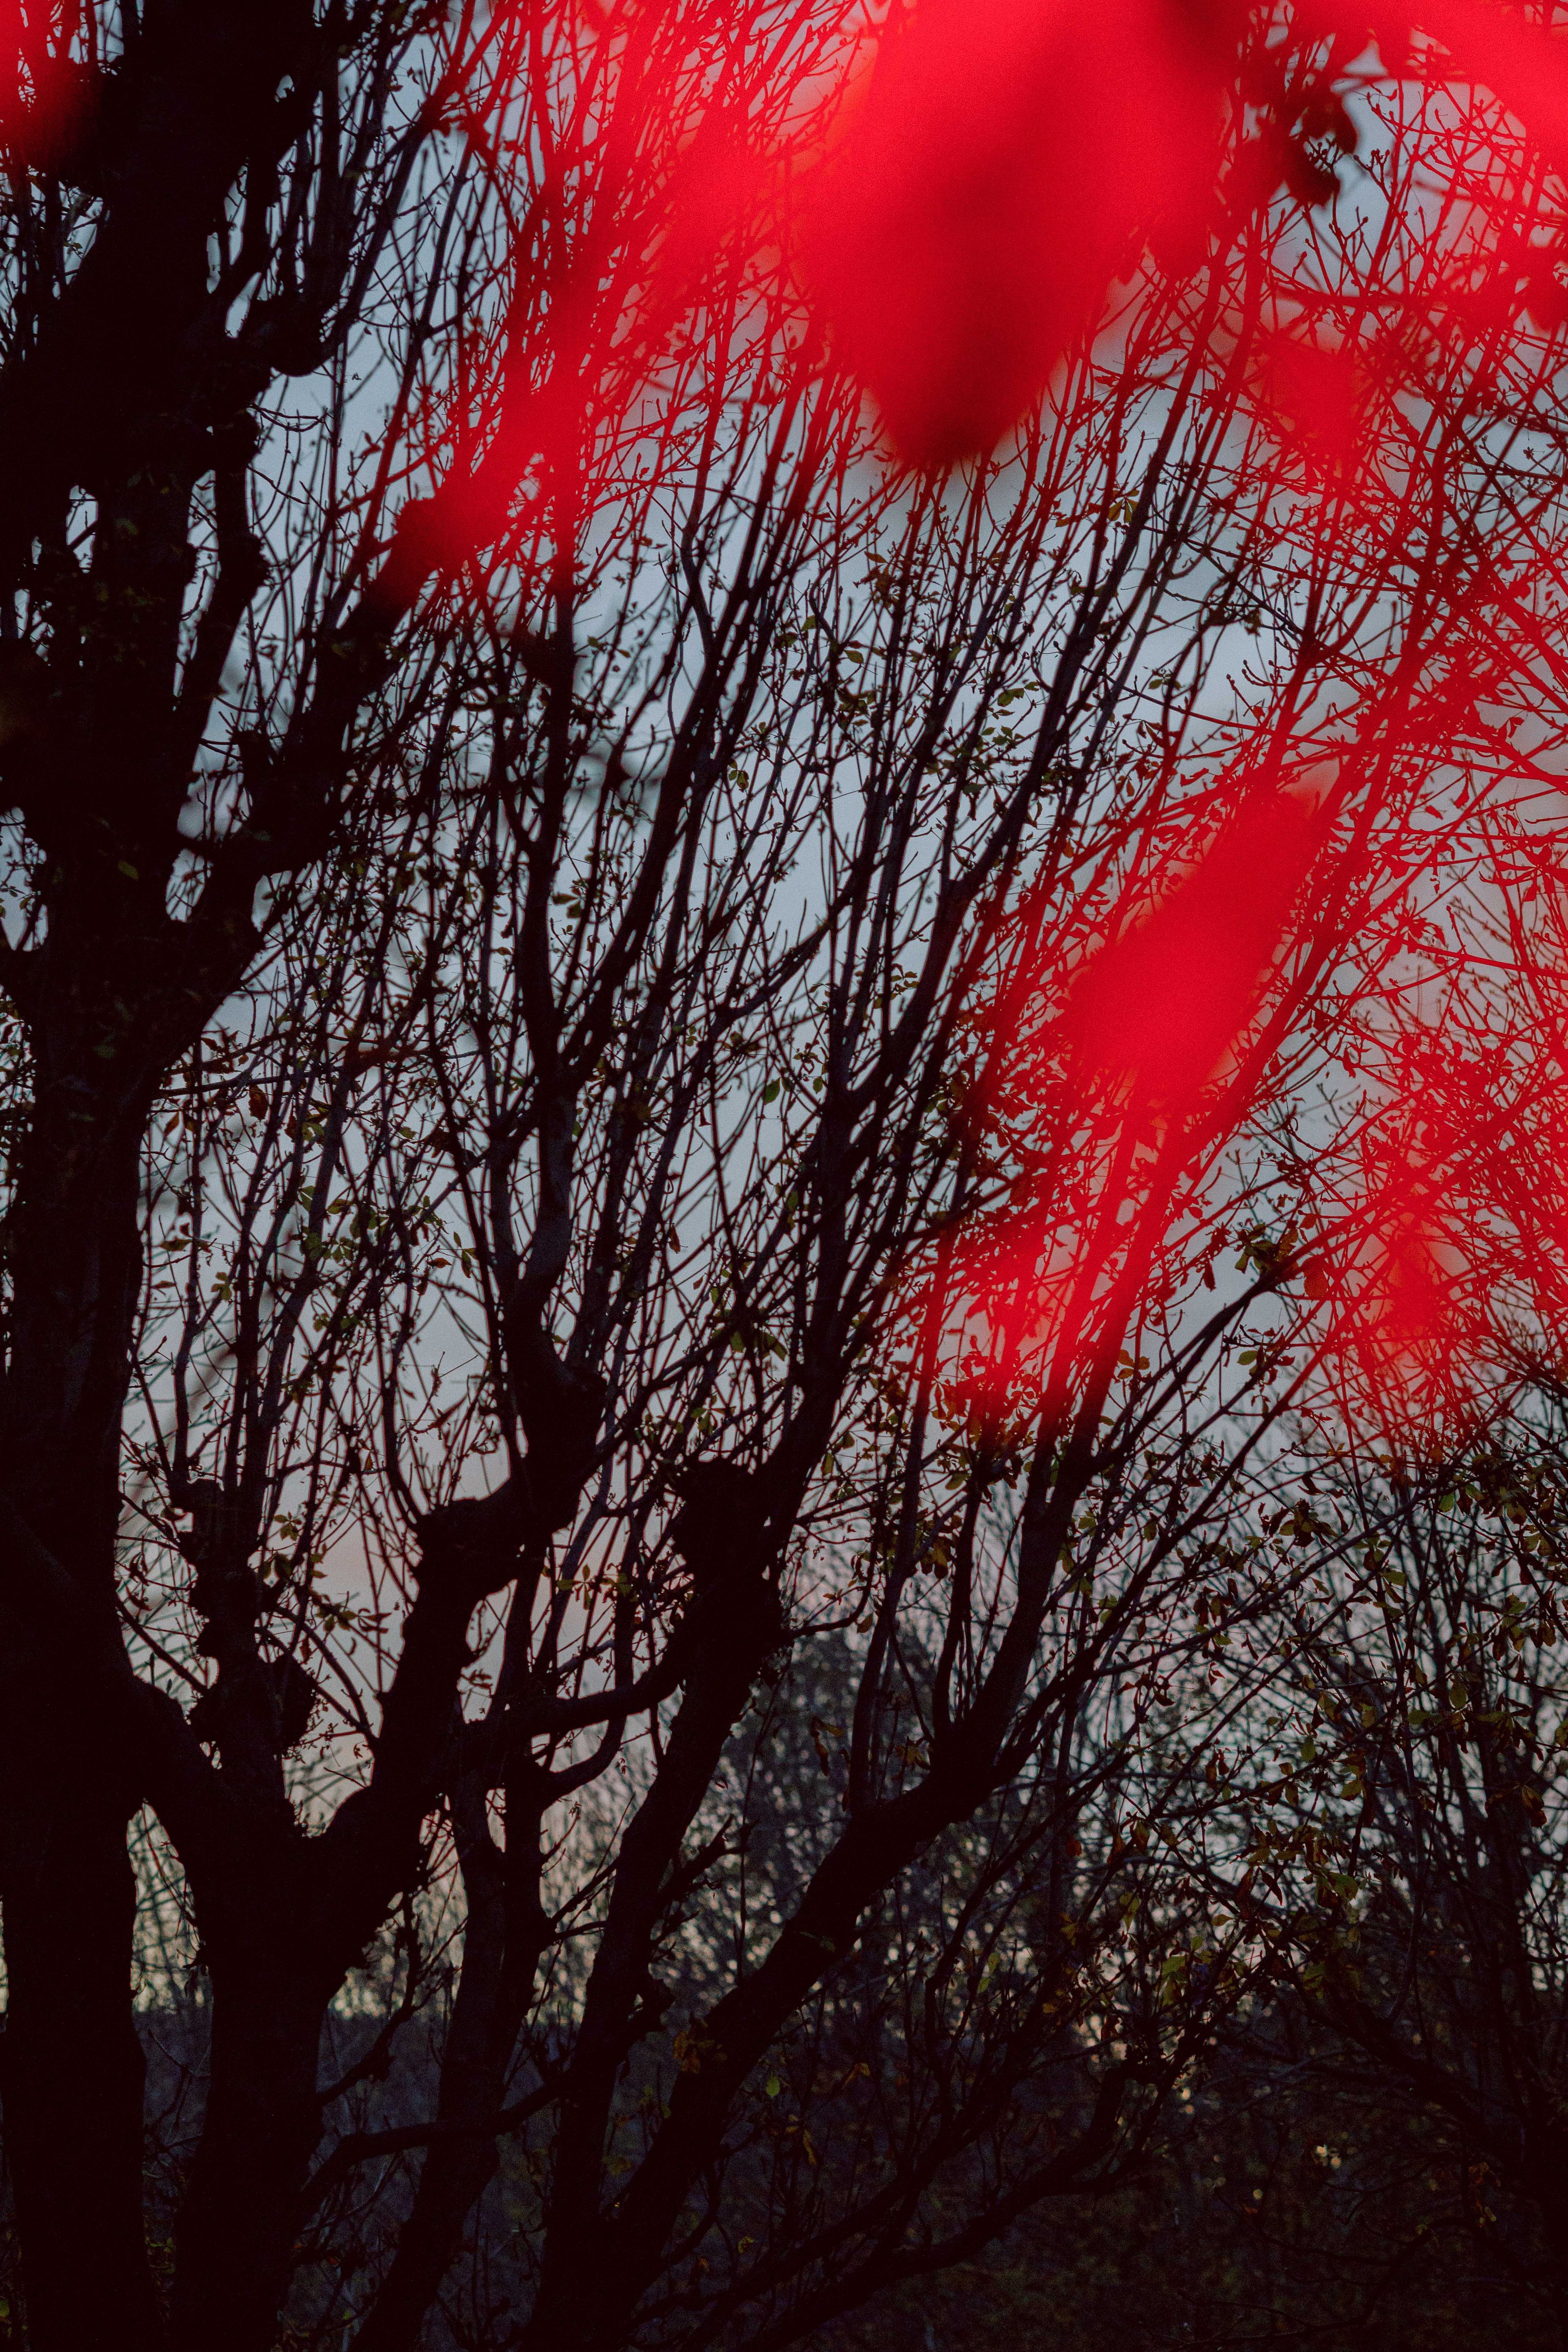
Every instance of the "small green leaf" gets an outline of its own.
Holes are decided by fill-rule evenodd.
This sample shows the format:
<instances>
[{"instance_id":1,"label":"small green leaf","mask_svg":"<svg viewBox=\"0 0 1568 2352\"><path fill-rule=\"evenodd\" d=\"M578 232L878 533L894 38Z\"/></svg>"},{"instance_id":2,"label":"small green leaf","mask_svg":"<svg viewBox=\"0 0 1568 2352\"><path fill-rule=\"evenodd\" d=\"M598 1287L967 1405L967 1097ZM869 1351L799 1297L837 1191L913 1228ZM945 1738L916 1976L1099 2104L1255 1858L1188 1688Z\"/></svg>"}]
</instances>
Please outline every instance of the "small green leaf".
<instances>
[{"instance_id":1,"label":"small green leaf","mask_svg":"<svg viewBox=\"0 0 1568 2352\"><path fill-rule=\"evenodd\" d=\"M780 2076L775 2073L769 2075L764 2085L765 2095L772 2099L779 2095L782 2087Z\"/></svg>"}]
</instances>

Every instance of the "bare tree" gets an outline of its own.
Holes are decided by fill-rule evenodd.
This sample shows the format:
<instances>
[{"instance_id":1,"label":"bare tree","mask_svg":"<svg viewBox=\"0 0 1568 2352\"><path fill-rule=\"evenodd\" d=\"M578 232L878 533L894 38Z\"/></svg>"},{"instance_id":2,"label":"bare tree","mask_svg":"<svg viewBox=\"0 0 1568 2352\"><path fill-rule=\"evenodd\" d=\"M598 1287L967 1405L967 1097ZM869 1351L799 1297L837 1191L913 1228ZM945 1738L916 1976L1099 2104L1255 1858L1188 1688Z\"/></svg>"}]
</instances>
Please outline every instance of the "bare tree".
<instances>
[{"instance_id":1,"label":"bare tree","mask_svg":"<svg viewBox=\"0 0 1568 2352\"><path fill-rule=\"evenodd\" d=\"M506 2138L524 2130L536 2198L506 2340L587 2346L795 2336L858 2294L962 2253L1044 2194L1115 2178L1247 1965L1245 1923L1194 1944L1181 1863L1141 1927L1170 1774L1142 1737L1173 1662L1215 1638L1214 1528L1289 1392L1291 1349L1378 1324L1378 1286L1297 1307L1302 1117L1345 1051L1373 1056L1426 908L1424 861L1485 856L1469 777L1539 688L1540 615L1506 584L1548 530L1537 453L1563 330L1517 255L1547 214L1526 150L1484 101L1438 108L1307 29L1256 28L1279 139L1260 177L1240 105L1203 255L1142 264L1007 449L952 480L890 466L778 251L780 207L857 55L858 17L830 3L744 10L129 9L28 27L7 226L4 538L12 1075L4 1391L5 2116L34 2346L209 2344L270 2344L301 2231L373 2158L424 2151L410 2210L358 2330L367 2347L415 2342ZM126 1820L150 1805L181 1863L213 1999L210 2081L166 2323L145 2262ZM461 1874L465 1946L433 2116L323 2148L322 2018L386 1922L438 1866ZM721 1786L759 1686L762 1743L830 1642L847 1678L840 1730L817 1725L832 1803L799 1789L788 1870L749 1861ZM1304 215L1316 108L1342 151L1345 88L1363 91L1380 210ZM335 1803L304 1818L286 1759L314 1735L342 1777ZM1337 1093L1321 1156L1349 1169L1379 1106ZM1411 193L1440 164L1458 217L1436 237ZM857 2121L817 2155L841 2063ZM694 1975L690 1906L727 1923ZM590 1789L604 1834L562 1829ZM672 1977L705 1994L672 2028Z\"/></svg>"},{"instance_id":2,"label":"bare tree","mask_svg":"<svg viewBox=\"0 0 1568 2352\"><path fill-rule=\"evenodd\" d=\"M1313 1553L1337 1603L1300 1626L1271 1696L1270 1731L1253 1749L1270 1779L1240 1773L1255 1920L1273 1940L1273 1967L1305 2025L1299 2043L1307 2069L1333 2089L1353 2134L1364 2115L1410 2118L1421 2130L1434 2221L1469 2233L1478 2261L1528 2287L1561 2326L1563 1911L1560 1789L1562 1481L1554 1415L1490 1437L1465 1454L1363 1482L1332 1468L1319 1471Z\"/></svg>"}]
</instances>

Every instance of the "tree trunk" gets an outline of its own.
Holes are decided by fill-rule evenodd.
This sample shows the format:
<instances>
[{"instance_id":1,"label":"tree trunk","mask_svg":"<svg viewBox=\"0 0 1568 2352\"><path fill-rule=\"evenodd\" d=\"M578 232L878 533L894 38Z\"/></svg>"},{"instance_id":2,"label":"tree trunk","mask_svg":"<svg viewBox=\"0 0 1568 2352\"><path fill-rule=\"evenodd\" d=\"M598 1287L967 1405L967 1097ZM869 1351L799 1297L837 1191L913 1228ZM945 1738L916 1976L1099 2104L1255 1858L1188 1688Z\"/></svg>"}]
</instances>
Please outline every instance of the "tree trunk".
<instances>
[{"instance_id":1,"label":"tree trunk","mask_svg":"<svg viewBox=\"0 0 1568 2352\"><path fill-rule=\"evenodd\" d=\"M531 1811L509 1800L507 1852L500 1852L487 1831L487 1790L482 1781L459 1786L452 1802L467 1911L461 1973L441 2066L437 2125L470 2126L494 2115L504 2104L511 2059L551 1925L539 1904L541 1800L536 1792ZM452 2137L434 2140L426 2156L413 2207L390 2269L354 2340L354 2352L412 2352L445 2276L460 2250L469 2214L499 2168L496 2137L458 2128Z\"/></svg>"},{"instance_id":2,"label":"tree trunk","mask_svg":"<svg viewBox=\"0 0 1568 2352\"><path fill-rule=\"evenodd\" d=\"M131 2011L135 1890L125 1831L140 1795L93 1706L81 1703L75 1657L0 1626L0 1894L9 1986L3 2084L8 2160L15 2183L31 2352L100 2352L109 2312L117 2347L153 2347L163 2340L142 2225L142 2061ZM82 1068L92 1057L39 1045L37 1104L6 1239L11 1279L7 1360L0 1402L0 1486L67 1573L86 1613L118 1633L114 1615L120 1425L141 1256L138 1224L141 1105L108 1102Z\"/></svg>"},{"instance_id":3,"label":"tree trunk","mask_svg":"<svg viewBox=\"0 0 1568 2352\"><path fill-rule=\"evenodd\" d=\"M269 2352L276 2339L277 2314L289 2283L300 2196L321 2130L316 2074L325 2000L316 1986L287 1985L280 1966L273 1979L215 1985L211 2086L202 2136L177 2230L177 2263L171 2321L173 2352Z\"/></svg>"},{"instance_id":4,"label":"tree trunk","mask_svg":"<svg viewBox=\"0 0 1568 2352\"><path fill-rule=\"evenodd\" d=\"M135 1892L122 1816L108 1807L73 1734L89 1745L86 1727L56 1725L53 1737L26 1705L15 1670L0 1695L6 1715L5 1819L0 1868L9 1998L0 2072L8 2165L15 2185L30 2352L103 2352L106 2314L113 2313L113 2342L125 2352L152 2352L163 2342L163 2322L147 2258L142 2219L142 2058L130 2002Z\"/></svg>"}]
</instances>

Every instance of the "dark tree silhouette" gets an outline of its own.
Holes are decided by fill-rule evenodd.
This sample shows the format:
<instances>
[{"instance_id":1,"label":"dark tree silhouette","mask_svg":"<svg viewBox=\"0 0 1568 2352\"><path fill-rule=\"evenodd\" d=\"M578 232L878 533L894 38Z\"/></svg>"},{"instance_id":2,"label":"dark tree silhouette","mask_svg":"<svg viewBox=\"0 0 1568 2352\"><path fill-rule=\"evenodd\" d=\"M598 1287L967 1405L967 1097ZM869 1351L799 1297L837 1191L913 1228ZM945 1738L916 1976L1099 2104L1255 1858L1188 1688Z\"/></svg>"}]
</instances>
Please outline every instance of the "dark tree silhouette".
<instances>
[{"instance_id":1,"label":"dark tree silhouette","mask_svg":"<svg viewBox=\"0 0 1568 2352\"><path fill-rule=\"evenodd\" d=\"M377 2347L416 2341L479 2197L515 2149L529 2185L500 2339L529 2346L781 2343L983 2242L1033 2200L1106 2183L1256 1963L1239 1910L1222 1932L1178 1854L1173 1771L1146 1736L1174 1663L1249 1603L1226 1532L1246 1507L1237 1481L1317 1363L1367 1366L1446 1341L1436 1309L1395 1347L1380 1270L1430 1204L1375 1182L1375 1139L1406 1101L1411 959L1444 951L1477 1000L1500 961L1492 940L1444 932L1427 877L1462 871L1478 903L1523 905L1487 824L1488 790L1552 769L1557 215L1532 150L1486 93L1430 104L1351 31L1223 10L1179 37L1204 134L1156 142L1158 75L1109 95L1118 247L1025 275L1040 317L977 355L973 412L953 404L966 248L983 281L1052 224L1037 152L975 192L988 110L1012 88L1020 11L973 86L949 159L956 253L907 182L950 31L933 10L860 100L868 28L839 1L521 8L166 0L9 9L4 357L0 362L0 722L7 847L5 1365L0 1385L2 2089L30 2344L250 2350L275 2340L308 2227L331 2231L374 2158L417 2158L417 2182L353 2316ZM127 1822L149 1808L182 1873L211 1998L212 2053L165 2308L144 2225ZM387 2059L428 1959L416 1902L455 1873L463 1953L433 2114L344 2134L342 2102ZM322 2081L322 2026L389 1920L403 1919L405 1995L349 2083ZM803 1708L822 1778L764 1768L768 1726ZM850 316L899 255L931 300ZM814 1644L838 1643L842 1720L814 1707ZM1493 54L1538 81L1552 62L1535 34ZM1131 12L1140 55L1178 38L1163 11ZM1468 1335L1478 1381L1493 1377L1495 1318ZM748 1741L762 1811L731 1795Z\"/></svg>"}]
</instances>

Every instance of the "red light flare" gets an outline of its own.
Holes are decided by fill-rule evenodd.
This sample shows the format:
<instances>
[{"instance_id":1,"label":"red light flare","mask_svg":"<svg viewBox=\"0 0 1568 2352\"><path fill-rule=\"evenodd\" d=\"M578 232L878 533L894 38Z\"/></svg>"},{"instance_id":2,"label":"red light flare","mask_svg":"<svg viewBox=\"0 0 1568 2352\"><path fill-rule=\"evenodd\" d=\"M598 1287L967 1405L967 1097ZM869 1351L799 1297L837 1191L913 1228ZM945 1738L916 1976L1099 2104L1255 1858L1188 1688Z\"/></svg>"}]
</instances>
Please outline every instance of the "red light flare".
<instances>
[{"instance_id":1,"label":"red light flare","mask_svg":"<svg viewBox=\"0 0 1568 2352\"><path fill-rule=\"evenodd\" d=\"M1037 1409L1050 1379L1081 1270L1082 1248L1051 1234L1043 1216L1002 1217L973 1224L958 1238L942 1289L949 1316L962 1310L964 1324L942 1386L942 1404L948 1414L994 1431ZM931 1303L931 1285L913 1296L906 1310L912 1328Z\"/></svg>"},{"instance_id":2,"label":"red light flare","mask_svg":"<svg viewBox=\"0 0 1568 2352\"><path fill-rule=\"evenodd\" d=\"M845 125L804 198L801 237L808 290L840 353L873 393L900 454L921 466L943 466L991 446L1037 403L1058 358L1098 315L1113 278L1131 270L1147 244L1177 261L1201 255L1218 206L1235 205L1217 189L1225 107L1247 11L1226 0L1110 0L1089 12L1060 0L926 0L889 37L847 105ZM613 373L626 399L736 223L747 216L764 243L784 235L770 184L789 174L769 139L752 140L746 100L705 117L690 44L721 57L736 37L724 10L694 10L689 44L676 44L637 102L687 150L674 178L651 193L660 254L616 329ZM447 485L409 524L405 555L445 569L496 538L531 467L562 470L605 371L603 322L583 332L602 253L577 289L562 283L554 359L505 349L498 399L479 455L468 420L453 418ZM1440 37L1462 72L1494 89L1551 153L1568 159L1568 47L1479 0L1439 0L1416 20ZM1359 454L1370 387L1367 359L1277 335L1264 359L1260 397L1310 466L1347 470ZM1300 137L1281 131L1244 146L1253 174L1246 202L1263 204L1283 178L1303 204L1324 196L1300 184ZM617 40L650 22L647 10L625 4L604 18ZM1393 18L1377 26L1391 70L1413 70ZM652 183L634 173L611 209L645 209ZM1328 9L1307 29L1315 37L1365 28ZM824 79L819 57L805 82Z\"/></svg>"},{"instance_id":3,"label":"red light flare","mask_svg":"<svg viewBox=\"0 0 1568 2352\"><path fill-rule=\"evenodd\" d=\"M1332 344L1282 331L1262 337L1251 374L1255 399L1283 443L1296 452L1319 478L1352 480L1365 455L1375 412L1384 391L1384 370L1371 351Z\"/></svg>"},{"instance_id":4,"label":"red light flare","mask_svg":"<svg viewBox=\"0 0 1568 2352\"><path fill-rule=\"evenodd\" d=\"M529 486L570 508L600 424L622 425L654 385L671 341L696 313L725 262L772 250L780 233L775 184L784 163L750 121L754 104L777 112L790 89L752 65L734 11L713 2L663 23L647 8L624 1L595 14L592 45L603 57L607 125L596 145L616 161L602 183L571 197L577 213L552 229L542 196L531 246L513 255L514 294L473 380L450 397L430 436L443 476L434 495L405 509L394 551L371 596L399 607L428 572L447 573L499 543ZM527 75L521 52L496 72L497 86L514 96ZM716 89L703 62L718 57L734 69ZM516 8L498 13L497 25L521 26ZM710 386L705 397L716 407L724 391Z\"/></svg>"},{"instance_id":5,"label":"red light flare","mask_svg":"<svg viewBox=\"0 0 1568 2352\"><path fill-rule=\"evenodd\" d=\"M98 92L100 78L95 69L69 54L84 27L79 0L0 0L0 152L31 169L48 172L63 163L87 126Z\"/></svg>"},{"instance_id":6,"label":"red light flare","mask_svg":"<svg viewBox=\"0 0 1568 2352\"><path fill-rule=\"evenodd\" d=\"M1525 20L1520 13L1491 4L1491 0L1425 0L1409 14L1414 24L1436 37L1451 55L1457 70L1443 78L1454 82L1465 78L1491 90L1559 167L1568 162L1568 43Z\"/></svg>"},{"instance_id":7,"label":"red light flare","mask_svg":"<svg viewBox=\"0 0 1568 2352\"><path fill-rule=\"evenodd\" d=\"M613 404L629 406L648 385L662 347L687 317L747 218L767 220L771 165L746 142L744 124L722 105L704 113L687 84L689 59L672 61L663 99L642 100L643 110L690 119L690 130L662 182L629 192L624 205L611 204L608 231L584 240L584 249L560 271L550 293L549 373L537 385L523 376L504 385L500 429L451 510L453 537L471 546L495 535L518 481L533 467L556 478L570 477L586 416L608 395ZM624 311L605 317L595 271L607 267L613 255L630 295ZM508 373L516 376L515 353L508 352ZM641 223L621 219L641 206Z\"/></svg>"},{"instance_id":8,"label":"red light flare","mask_svg":"<svg viewBox=\"0 0 1568 2352\"><path fill-rule=\"evenodd\" d=\"M1214 57L1186 13L1164 0L1110 0L1090 11L1057 0L994 0L981 11L961 0L928 0L906 30L886 43L809 209L805 242L809 277L844 357L869 387L902 456L935 467L989 447L1034 404L1065 346L1095 318L1117 268L1131 267L1150 233L1189 245L1202 236L1218 161L1219 93Z\"/></svg>"},{"instance_id":9,"label":"red light flare","mask_svg":"<svg viewBox=\"0 0 1568 2352\"><path fill-rule=\"evenodd\" d=\"M1166 1248L1168 1205L1187 1162L1182 1135L1211 1082L1223 1075L1268 994L1293 910L1323 839L1324 824L1311 798L1270 790L1258 793L1220 832L1195 863L1162 890L1145 888L1126 929L1087 961L1054 1019L1047 1013L1035 1037L1036 1007L1060 985L1043 958L1019 974L984 1017L1002 1038L970 1116L981 1152L1040 1164L1049 1196L975 1218L948 1246L945 1271L927 1277L906 1302L900 1322L906 1330L931 1310L933 1284L942 1284L944 1319L965 1327L947 1395L963 1410L990 1422L1015 1414L1029 1394L1072 1381L1077 1358L1091 1344L1106 1267L1131 1248L1151 1262ZM1129 1176L1127 1144L1142 1137L1163 1136L1159 1200L1148 1199ZM1070 1168L1032 1132L1046 1124L1080 1138ZM1076 1231L1064 1234L1067 1186L1076 1205Z\"/></svg>"},{"instance_id":10,"label":"red light flare","mask_svg":"<svg viewBox=\"0 0 1568 2352\"><path fill-rule=\"evenodd\" d=\"M1166 1114L1184 1111L1224 1064L1266 984L1290 912L1322 838L1312 800L1268 792L1254 799L1223 829L1205 854L1118 938L1091 959L1070 994L1063 1029L1089 1083L1112 1081Z\"/></svg>"},{"instance_id":11,"label":"red light flare","mask_svg":"<svg viewBox=\"0 0 1568 2352\"><path fill-rule=\"evenodd\" d=\"M842 354L872 391L900 455L918 465L941 466L990 448L1036 404L1061 354L1097 317L1114 277L1130 272L1145 243L1178 262L1200 255L1216 209L1222 105L1235 73L1245 12L1224 0L1180 7L1172 0L1109 0L1089 11L1061 0L994 0L982 12L962 0L928 0L885 46L807 215L808 274ZM1386 70L1436 81L1467 79L1493 90L1554 162L1568 163L1568 46L1484 0L1429 0L1413 21L1439 38L1454 62L1446 72L1411 55L1406 11L1376 11L1374 28ZM1354 133L1331 91L1289 133L1276 124L1245 143L1224 204L1262 205L1283 183L1303 205L1329 200L1335 179L1308 151L1316 126L1343 147ZM1315 413L1302 429L1331 446L1347 438L1342 394L1324 367L1316 384L1293 387ZM1372 17L1324 7L1300 27L1310 38L1363 37Z\"/></svg>"},{"instance_id":12,"label":"red light flare","mask_svg":"<svg viewBox=\"0 0 1568 2352\"><path fill-rule=\"evenodd\" d=\"M1487 1384L1484 1367L1489 1303L1483 1268L1458 1238L1462 1228L1449 1203L1417 1175L1392 1181L1375 1200L1364 1200L1344 1216L1340 1238L1349 1263L1336 1267L1320 1263L1310 1287L1330 1302L1332 1319L1325 1347L1352 1423L1369 1418L1403 1449L1417 1457L1473 1436L1484 1419ZM1331 1261L1336 1236L1330 1234L1328 1255Z\"/></svg>"},{"instance_id":13,"label":"red light flare","mask_svg":"<svg viewBox=\"0 0 1568 2352\"><path fill-rule=\"evenodd\" d=\"M1340 1197L1333 1161L1324 1172L1318 1241L1308 1253L1307 1295L1320 1303L1322 1355L1352 1430L1372 1424L1415 1459L1476 1437L1506 1382L1505 1326L1521 1293L1510 1271L1507 1194L1516 1177L1522 1141L1518 1130L1519 1075L1507 1042L1468 1024L1462 1001L1454 1000L1433 1028L1406 1035L1394 1049L1388 1088L1366 1105L1353 1139L1356 1171Z\"/></svg>"}]
</instances>

